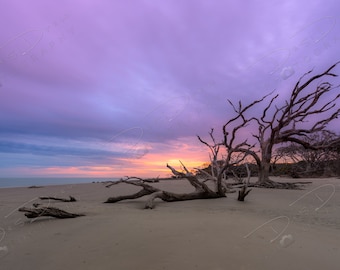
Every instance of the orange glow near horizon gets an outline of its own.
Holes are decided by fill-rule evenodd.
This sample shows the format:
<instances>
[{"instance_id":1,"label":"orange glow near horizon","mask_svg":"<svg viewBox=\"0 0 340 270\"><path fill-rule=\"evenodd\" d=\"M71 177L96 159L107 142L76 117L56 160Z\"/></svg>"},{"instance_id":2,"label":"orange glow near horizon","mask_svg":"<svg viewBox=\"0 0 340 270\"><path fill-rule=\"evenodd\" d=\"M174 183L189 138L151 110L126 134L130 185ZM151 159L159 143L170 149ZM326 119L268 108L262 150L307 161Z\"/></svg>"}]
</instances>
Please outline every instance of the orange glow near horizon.
<instances>
[{"instance_id":1,"label":"orange glow near horizon","mask_svg":"<svg viewBox=\"0 0 340 270\"><path fill-rule=\"evenodd\" d=\"M208 161L208 154L196 145L191 146L186 143L180 143L174 147L173 152L161 153L153 153L152 151L139 158L124 158L116 159L114 165L79 166L61 167L55 166L51 167L17 168L16 172L27 177L83 177L106 178L120 178L125 176L148 177L168 177L171 175L171 171L165 165L169 164L177 169L182 169L179 160L190 170L201 166Z\"/></svg>"}]
</instances>

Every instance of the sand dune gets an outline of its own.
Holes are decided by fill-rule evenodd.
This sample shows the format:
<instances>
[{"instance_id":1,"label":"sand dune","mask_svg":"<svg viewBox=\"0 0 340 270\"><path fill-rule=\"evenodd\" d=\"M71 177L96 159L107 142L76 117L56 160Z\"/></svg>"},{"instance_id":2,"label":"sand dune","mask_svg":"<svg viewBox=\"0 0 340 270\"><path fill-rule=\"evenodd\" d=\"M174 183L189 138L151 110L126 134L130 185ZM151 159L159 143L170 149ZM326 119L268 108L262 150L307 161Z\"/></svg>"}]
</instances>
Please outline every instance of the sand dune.
<instances>
[{"instance_id":1,"label":"sand dune","mask_svg":"<svg viewBox=\"0 0 340 270\"><path fill-rule=\"evenodd\" d=\"M100 183L53 186L48 186L41 188L12 188L0 189L0 261L1 269L9 270L14 269L111 269L187 269L212 269L216 270L227 269L310 269L340 269L340 180L333 178L327 179L313 179L313 184L307 186L305 190L276 190L254 189L243 203L236 201L236 194L229 194L227 198L220 199L167 203L159 201L154 210L143 210L145 198L113 204L102 204L108 196L132 192L135 187L125 186L114 186L108 189ZM76 197L79 201L70 203L54 202L41 202L45 205L55 206L71 212L82 213L87 216L72 219L61 220L50 218L39 218L31 221L16 209L40 201L39 196L67 197L70 195ZM190 190L190 186L183 180L176 181L162 181L156 185L170 191L183 192Z\"/></svg>"}]
</instances>

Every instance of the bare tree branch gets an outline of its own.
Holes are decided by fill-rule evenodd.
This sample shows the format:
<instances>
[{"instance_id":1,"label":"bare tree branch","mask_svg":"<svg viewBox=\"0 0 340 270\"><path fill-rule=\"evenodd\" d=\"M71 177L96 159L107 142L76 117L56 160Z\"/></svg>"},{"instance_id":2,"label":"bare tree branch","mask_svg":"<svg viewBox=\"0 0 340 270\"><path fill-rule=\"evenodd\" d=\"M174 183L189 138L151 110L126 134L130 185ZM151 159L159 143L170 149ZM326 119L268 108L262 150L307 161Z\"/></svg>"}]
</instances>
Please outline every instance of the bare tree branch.
<instances>
[{"instance_id":1,"label":"bare tree branch","mask_svg":"<svg viewBox=\"0 0 340 270\"><path fill-rule=\"evenodd\" d=\"M270 99L259 117L252 115L250 110L270 96L273 92L245 106L244 107L240 101L236 107L234 103L228 100L236 115L227 121L223 126L224 144L228 149L245 153L252 156L255 160L259 169L259 182L269 182L269 170L274 145L286 142L294 142L308 148L313 149L317 148L306 141L309 135L325 129L330 123L339 117L340 111L337 102L340 98L340 94L333 94L340 86L333 86L331 82L319 80L323 79L338 77L333 71L340 62L337 62L323 72L311 76L313 71L311 70L302 75L291 91L290 97L281 105L274 104L278 101L278 93ZM238 138L238 134L246 128L252 122L257 124L257 132L251 135L257 140L260 151L260 155L251 149L256 145L250 146L245 140L242 145L231 147ZM269 187L274 186L270 181Z\"/></svg>"}]
</instances>

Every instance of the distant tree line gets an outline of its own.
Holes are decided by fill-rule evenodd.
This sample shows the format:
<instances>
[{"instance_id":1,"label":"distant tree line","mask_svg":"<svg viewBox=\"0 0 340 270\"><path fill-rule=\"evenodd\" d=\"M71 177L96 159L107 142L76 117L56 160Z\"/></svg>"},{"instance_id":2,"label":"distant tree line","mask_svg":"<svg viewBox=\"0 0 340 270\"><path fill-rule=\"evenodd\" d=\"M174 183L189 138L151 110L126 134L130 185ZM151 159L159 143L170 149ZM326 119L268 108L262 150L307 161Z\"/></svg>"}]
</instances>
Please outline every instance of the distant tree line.
<instances>
[{"instance_id":1,"label":"distant tree line","mask_svg":"<svg viewBox=\"0 0 340 270\"><path fill-rule=\"evenodd\" d=\"M276 150L276 159L281 160L281 163L285 164L289 169L289 175L296 178L301 177L321 177L340 176L340 136L328 130L324 130L313 134L307 139L309 143L319 147L316 149L307 149L299 145L292 143L281 147ZM279 167L283 168L277 164L275 169L275 163L273 172L280 173Z\"/></svg>"},{"instance_id":2,"label":"distant tree line","mask_svg":"<svg viewBox=\"0 0 340 270\"><path fill-rule=\"evenodd\" d=\"M299 144L295 143L288 143L274 150L272 160L270 164L269 175L272 176L286 176L294 178L311 177L329 177L340 176L340 135L336 135L336 133L326 130L322 130L313 134L306 139L310 145L319 146L319 147L315 149L306 148ZM241 179L247 176L248 172L245 164L247 164L252 176L258 176L259 172L258 165L254 163L248 163L244 162L243 164L236 164L228 168L225 173L226 177L229 178ZM210 164L204 164L202 170L210 173L212 169ZM203 174L198 170L197 175ZM224 161L217 161L217 164L222 162Z\"/></svg>"}]
</instances>

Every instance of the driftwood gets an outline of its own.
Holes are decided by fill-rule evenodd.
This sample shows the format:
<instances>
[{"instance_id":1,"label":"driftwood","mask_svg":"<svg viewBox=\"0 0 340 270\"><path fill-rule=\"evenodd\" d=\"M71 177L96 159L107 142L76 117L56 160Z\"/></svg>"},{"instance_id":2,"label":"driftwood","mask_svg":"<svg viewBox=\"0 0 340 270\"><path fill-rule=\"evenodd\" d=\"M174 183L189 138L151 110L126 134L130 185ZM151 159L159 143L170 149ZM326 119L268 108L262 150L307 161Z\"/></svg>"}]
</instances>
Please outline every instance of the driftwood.
<instances>
[{"instance_id":1,"label":"driftwood","mask_svg":"<svg viewBox=\"0 0 340 270\"><path fill-rule=\"evenodd\" d=\"M197 169L204 177L204 179L196 174L196 175L189 171L180 160L183 170L179 171L167 164L167 168L171 170L173 176L177 178L185 178L195 190L192 192L179 194L158 189L156 187L146 183L143 179L136 177L128 177L119 181L107 184L106 187L110 187L117 184L123 183L138 186L142 188L141 190L133 194L108 198L104 203L113 203L124 200L131 199L136 199L147 195L151 195L145 205L145 208L154 209L154 202L156 198L169 202L202 199L225 198L227 193L231 190L225 182L225 173L227 169L234 165L238 164L246 159L248 153L240 151L240 149L251 149L254 147L248 144L246 140L235 145L237 127L230 135L224 130L224 136L222 144L216 141L213 133L215 129L211 129L209 133L212 143L207 142L197 135L198 140L203 144L209 148L211 155L211 165L212 167L211 174L203 170ZM221 147L225 147L228 151L222 162L218 162L219 155ZM240 200L243 200L250 192L246 187L240 194ZM207 185L206 181L213 181L214 185L213 188Z\"/></svg>"},{"instance_id":2,"label":"driftwood","mask_svg":"<svg viewBox=\"0 0 340 270\"><path fill-rule=\"evenodd\" d=\"M182 201L200 199L206 199L219 198L226 197L225 192L223 193L217 192L212 190L203 182L199 181L197 177L188 171L186 167L182 163L185 172L180 172L175 169L167 164L167 167L172 171L173 175L183 178L187 179L191 185L195 188L195 192L179 194L171 192L164 191L145 183L142 178L134 177L127 177L126 179L122 179L116 182L112 182L109 186L124 183L141 187L143 189L136 193L129 195L113 197L108 198L104 203L113 203L124 200L131 199L136 199L142 197L146 195L151 195L145 206L146 209L154 209L154 200L158 198L164 201L169 202Z\"/></svg>"},{"instance_id":3,"label":"driftwood","mask_svg":"<svg viewBox=\"0 0 340 270\"><path fill-rule=\"evenodd\" d=\"M238 192L238 199L236 200L240 201L244 201L246 196L247 196L252 189L248 189L246 185L243 185L239 191Z\"/></svg>"},{"instance_id":4,"label":"driftwood","mask_svg":"<svg viewBox=\"0 0 340 270\"><path fill-rule=\"evenodd\" d=\"M116 185L120 183L124 182L128 179L130 184L137 183L138 186L140 182L141 183L157 183L159 182L159 178L141 179L143 178L135 177L130 177L126 176L126 180L122 179L118 181L107 181L102 183L104 183L106 188L108 188L114 185Z\"/></svg>"},{"instance_id":5,"label":"driftwood","mask_svg":"<svg viewBox=\"0 0 340 270\"><path fill-rule=\"evenodd\" d=\"M244 201L246 196L248 195L251 190L252 189L248 189L248 186L250 181L251 173L248 164L245 164L247 172L248 177L246 178L248 179L243 181L243 185L239 191L238 194L238 201Z\"/></svg>"},{"instance_id":6,"label":"driftwood","mask_svg":"<svg viewBox=\"0 0 340 270\"><path fill-rule=\"evenodd\" d=\"M69 199L62 198L52 197L48 197L42 196L44 197L38 197L42 200L55 200L65 202L74 202L77 200L74 197L70 196L69 195Z\"/></svg>"},{"instance_id":7,"label":"driftwood","mask_svg":"<svg viewBox=\"0 0 340 270\"><path fill-rule=\"evenodd\" d=\"M264 181L262 182L258 182L251 184L247 185L250 187L265 188L280 189L284 189L299 190L303 189L303 186L307 184L309 184L312 182L277 182L269 179L269 180Z\"/></svg>"},{"instance_id":8,"label":"driftwood","mask_svg":"<svg viewBox=\"0 0 340 270\"><path fill-rule=\"evenodd\" d=\"M118 202L124 200L133 199L135 199L157 192L161 191L160 190L152 186L145 183L144 183L143 179L136 177L127 177L126 179L122 179L118 181L110 183L109 185L106 185L106 187L110 187L117 184L124 183L137 186L144 188L138 192L133 194L120 196L114 197L110 197L104 202L107 203L113 203Z\"/></svg>"},{"instance_id":9,"label":"driftwood","mask_svg":"<svg viewBox=\"0 0 340 270\"><path fill-rule=\"evenodd\" d=\"M83 216L85 215L81 214L70 213L60 209L52 207L30 208L24 207L22 207L18 209L18 211L23 212L25 212L25 216L28 218L35 218L44 216L48 216L61 219L72 218Z\"/></svg>"}]
</instances>

